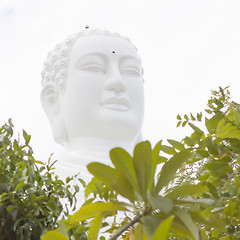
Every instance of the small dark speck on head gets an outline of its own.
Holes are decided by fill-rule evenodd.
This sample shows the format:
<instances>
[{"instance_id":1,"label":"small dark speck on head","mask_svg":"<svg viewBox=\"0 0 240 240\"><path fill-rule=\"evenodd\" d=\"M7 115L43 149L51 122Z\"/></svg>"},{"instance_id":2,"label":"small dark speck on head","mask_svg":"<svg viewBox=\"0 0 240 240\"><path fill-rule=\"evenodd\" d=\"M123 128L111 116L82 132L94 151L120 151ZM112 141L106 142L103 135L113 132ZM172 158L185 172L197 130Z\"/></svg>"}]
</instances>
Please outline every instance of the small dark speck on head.
<instances>
[{"instance_id":1,"label":"small dark speck on head","mask_svg":"<svg viewBox=\"0 0 240 240\"><path fill-rule=\"evenodd\" d=\"M115 52L116 51L112 51L113 55Z\"/></svg>"}]
</instances>

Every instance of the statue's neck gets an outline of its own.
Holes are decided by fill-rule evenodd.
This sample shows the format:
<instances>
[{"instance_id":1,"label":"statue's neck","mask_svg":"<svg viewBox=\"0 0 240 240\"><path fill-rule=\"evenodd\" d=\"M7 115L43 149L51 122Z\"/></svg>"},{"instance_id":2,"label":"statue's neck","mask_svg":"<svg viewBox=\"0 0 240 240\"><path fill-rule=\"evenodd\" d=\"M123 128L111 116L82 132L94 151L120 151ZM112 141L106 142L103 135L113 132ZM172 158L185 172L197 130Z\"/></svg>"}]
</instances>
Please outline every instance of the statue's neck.
<instances>
[{"instance_id":1,"label":"statue's neck","mask_svg":"<svg viewBox=\"0 0 240 240\"><path fill-rule=\"evenodd\" d=\"M91 181L91 176L86 167L89 163L94 162L99 162L111 166L113 166L110 160L109 154L110 150L116 147L121 147L132 155L133 149L135 144L131 142L111 141L113 140L94 138L79 138L68 141L67 145L64 145L65 151L61 153L57 154L56 158L59 160L56 164L56 170L59 176L64 179L69 176L72 176L79 172L81 173L80 177L81 177L87 182Z\"/></svg>"},{"instance_id":2,"label":"statue's neck","mask_svg":"<svg viewBox=\"0 0 240 240\"><path fill-rule=\"evenodd\" d=\"M87 138L77 138L69 140L64 146L66 152L72 153L76 154L80 156L84 156L88 155L90 158L91 156L95 158L99 156L100 158L104 157L109 158L109 154L110 150L116 147L118 147L122 148L131 154L132 154L135 143L130 141L111 140L102 138L85 137Z\"/></svg>"}]
</instances>

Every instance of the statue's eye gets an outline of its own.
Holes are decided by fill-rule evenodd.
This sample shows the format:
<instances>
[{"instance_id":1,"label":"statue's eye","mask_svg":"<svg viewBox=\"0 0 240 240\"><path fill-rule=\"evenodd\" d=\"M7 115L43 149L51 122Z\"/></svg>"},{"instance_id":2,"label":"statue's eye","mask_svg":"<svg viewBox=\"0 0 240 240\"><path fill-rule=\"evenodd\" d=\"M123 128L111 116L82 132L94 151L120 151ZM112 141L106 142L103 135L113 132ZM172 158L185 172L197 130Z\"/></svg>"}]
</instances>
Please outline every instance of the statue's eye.
<instances>
[{"instance_id":1,"label":"statue's eye","mask_svg":"<svg viewBox=\"0 0 240 240\"><path fill-rule=\"evenodd\" d=\"M98 72L105 73L105 70L103 66L99 64L91 64L83 66L80 68L80 69L84 71L94 72Z\"/></svg>"},{"instance_id":2,"label":"statue's eye","mask_svg":"<svg viewBox=\"0 0 240 240\"><path fill-rule=\"evenodd\" d=\"M137 68L133 67L126 67L122 69L121 70L121 74L125 75L134 76L139 76L137 77L141 76L141 74L139 70Z\"/></svg>"}]
</instances>

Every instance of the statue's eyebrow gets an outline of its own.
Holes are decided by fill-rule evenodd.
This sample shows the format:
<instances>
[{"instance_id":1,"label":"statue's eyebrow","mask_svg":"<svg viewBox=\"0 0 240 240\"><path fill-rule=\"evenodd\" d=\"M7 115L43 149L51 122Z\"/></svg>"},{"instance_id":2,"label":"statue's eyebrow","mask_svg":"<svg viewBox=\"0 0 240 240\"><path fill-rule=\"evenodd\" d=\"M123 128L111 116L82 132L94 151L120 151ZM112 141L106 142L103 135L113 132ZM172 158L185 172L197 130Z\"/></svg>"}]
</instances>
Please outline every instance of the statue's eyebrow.
<instances>
[{"instance_id":1,"label":"statue's eyebrow","mask_svg":"<svg viewBox=\"0 0 240 240\"><path fill-rule=\"evenodd\" d=\"M141 61L141 59L139 57L128 55L124 56L123 55L120 59L120 63L124 62L125 61L129 60L132 61L130 60L136 61L136 64L137 62L140 66L142 64Z\"/></svg>"}]
</instances>

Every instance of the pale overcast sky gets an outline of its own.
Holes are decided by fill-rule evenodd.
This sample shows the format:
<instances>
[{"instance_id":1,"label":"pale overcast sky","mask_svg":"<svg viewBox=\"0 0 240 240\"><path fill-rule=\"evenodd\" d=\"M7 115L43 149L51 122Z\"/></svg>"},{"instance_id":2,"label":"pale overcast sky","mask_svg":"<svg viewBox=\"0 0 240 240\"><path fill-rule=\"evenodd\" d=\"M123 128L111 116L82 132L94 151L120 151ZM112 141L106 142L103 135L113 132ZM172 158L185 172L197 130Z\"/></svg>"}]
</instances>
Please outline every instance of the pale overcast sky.
<instances>
[{"instance_id":1,"label":"pale overcast sky","mask_svg":"<svg viewBox=\"0 0 240 240\"><path fill-rule=\"evenodd\" d=\"M180 138L185 135L185 131L176 129L176 115L180 114L200 111L204 109L212 89L217 89L219 85L223 87L229 85L232 95L236 101L240 101L240 0L122 0L4 0L0 0L0 62L1 92L0 97L1 107L0 124L4 124L10 116L19 131L23 128L32 136L32 145L37 159L46 160L51 153L61 151L61 147L53 142L49 124L40 104L41 75L42 65L49 50L52 50L55 45L69 34L80 31L87 25L94 28L100 28L120 33L129 37L136 46L142 59L144 68L146 109L143 131L144 137L154 143L163 138Z\"/></svg>"}]
</instances>

